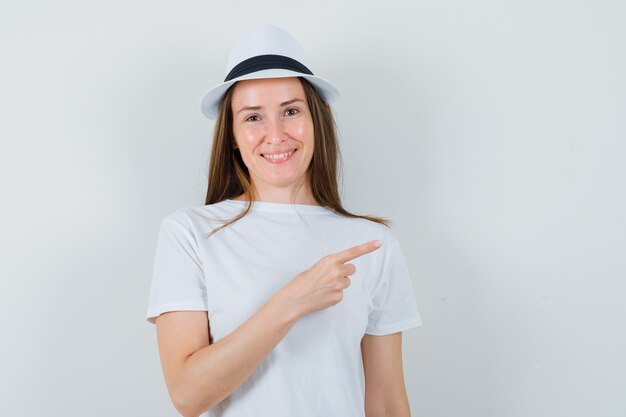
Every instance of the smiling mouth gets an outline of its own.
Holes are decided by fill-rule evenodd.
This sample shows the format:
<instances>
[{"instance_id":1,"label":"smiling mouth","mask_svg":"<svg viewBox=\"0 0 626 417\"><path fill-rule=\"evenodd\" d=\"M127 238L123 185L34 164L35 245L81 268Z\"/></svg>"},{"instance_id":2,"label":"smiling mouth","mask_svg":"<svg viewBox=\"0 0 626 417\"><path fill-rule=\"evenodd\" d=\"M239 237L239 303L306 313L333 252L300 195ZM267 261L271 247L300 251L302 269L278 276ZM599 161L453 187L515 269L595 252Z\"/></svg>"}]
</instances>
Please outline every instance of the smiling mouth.
<instances>
[{"instance_id":1,"label":"smiling mouth","mask_svg":"<svg viewBox=\"0 0 626 417\"><path fill-rule=\"evenodd\" d=\"M280 153L262 154L260 155L263 157L267 159L273 160L277 160L284 159L284 158L292 156L297 150L297 148L289 151L284 152Z\"/></svg>"},{"instance_id":2,"label":"smiling mouth","mask_svg":"<svg viewBox=\"0 0 626 417\"><path fill-rule=\"evenodd\" d=\"M285 162L291 159L292 157L298 149L294 149L292 150L287 152L271 154L261 154L262 157L267 161L274 164L279 163Z\"/></svg>"}]
</instances>

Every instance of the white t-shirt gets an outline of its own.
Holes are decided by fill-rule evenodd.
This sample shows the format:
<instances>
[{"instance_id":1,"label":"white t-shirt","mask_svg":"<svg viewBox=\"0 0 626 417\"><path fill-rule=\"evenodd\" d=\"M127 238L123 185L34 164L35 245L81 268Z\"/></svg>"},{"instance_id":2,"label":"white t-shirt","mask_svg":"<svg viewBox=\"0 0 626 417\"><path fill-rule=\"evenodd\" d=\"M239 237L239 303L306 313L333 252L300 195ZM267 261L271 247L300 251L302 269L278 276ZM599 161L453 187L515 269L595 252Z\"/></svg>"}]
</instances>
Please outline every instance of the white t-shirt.
<instances>
[{"instance_id":1,"label":"white t-shirt","mask_svg":"<svg viewBox=\"0 0 626 417\"><path fill-rule=\"evenodd\" d=\"M207 311L214 343L225 337L249 318L271 297L299 273L309 268L322 257L374 239L385 241L379 249L350 261L356 268L356 273L350 276L351 282L339 304L302 316L242 385L227 398L203 415L213 417L248 417L258 415L277 417L314 417L325 416L364 417L364 378L360 344L364 334L385 335L423 325L400 243L388 227L371 221L344 217L325 207L308 205L255 202L250 212L233 224L206 238L211 231L221 225L214 219L230 219L240 213L247 203L236 200L226 200L215 204L177 209L162 220L157 243L147 317L151 324L162 312L184 310Z\"/></svg>"}]
</instances>

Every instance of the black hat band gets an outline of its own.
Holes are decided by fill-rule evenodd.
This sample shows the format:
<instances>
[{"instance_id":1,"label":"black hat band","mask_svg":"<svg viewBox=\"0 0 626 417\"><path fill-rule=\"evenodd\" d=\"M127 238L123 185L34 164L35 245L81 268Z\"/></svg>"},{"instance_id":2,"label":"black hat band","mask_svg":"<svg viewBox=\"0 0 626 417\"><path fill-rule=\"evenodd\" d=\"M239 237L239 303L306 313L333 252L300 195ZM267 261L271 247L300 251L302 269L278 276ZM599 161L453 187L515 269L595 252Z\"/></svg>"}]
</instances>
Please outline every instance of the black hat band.
<instances>
[{"instance_id":1,"label":"black hat band","mask_svg":"<svg viewBox=\"0 0 626 417\"><path fill-rule=\"evenodd\" d=\"M247 74L263 70L280 68L311 75L315 75L307 67L298 61L289 57L278 55L269 55L261 55L249 58L236 65L228 74L224 80L226 82Z\"/></svg>"}]
</instances>

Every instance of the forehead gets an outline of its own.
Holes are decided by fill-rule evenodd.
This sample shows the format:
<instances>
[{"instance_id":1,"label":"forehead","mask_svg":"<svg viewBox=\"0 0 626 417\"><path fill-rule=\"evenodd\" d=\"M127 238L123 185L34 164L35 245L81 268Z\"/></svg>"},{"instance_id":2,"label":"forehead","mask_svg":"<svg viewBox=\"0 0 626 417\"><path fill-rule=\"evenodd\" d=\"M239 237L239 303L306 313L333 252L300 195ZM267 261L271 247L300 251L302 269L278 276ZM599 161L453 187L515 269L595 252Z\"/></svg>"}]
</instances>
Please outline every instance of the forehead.
<instances>
[{"instance_id":1,"label":"forehead","mask_svg":"<svg viewBox=\"0 0 626 417\"><path fill-rule=\"evenodd\" d=\"M238 81L234 87L232 99L233 105L240 105L256 104L254 105L279 103L289 99L296 98L305 99L305 93L302 84L298 78L294 77L286 77L282 78L275 78L255 79Z\"/></svg>"}]
</instances>

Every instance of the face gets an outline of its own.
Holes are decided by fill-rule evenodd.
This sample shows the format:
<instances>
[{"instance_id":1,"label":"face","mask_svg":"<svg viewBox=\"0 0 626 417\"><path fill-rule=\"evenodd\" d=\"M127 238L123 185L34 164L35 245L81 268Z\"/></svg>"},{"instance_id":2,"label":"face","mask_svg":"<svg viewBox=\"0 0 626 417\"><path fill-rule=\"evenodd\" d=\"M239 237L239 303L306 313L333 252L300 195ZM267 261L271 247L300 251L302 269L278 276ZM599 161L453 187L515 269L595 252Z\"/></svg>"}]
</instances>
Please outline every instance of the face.
<instances>
[{"instance_id":1,"label":"face","mask_svg":"<svg viewBox=\"0 0 626 417\"><path fill-rule=\"evenodd\" d=\"M233 130L237 147L240 151L243 160L249 171L253 185L258 188L270 191L274 187L284 188L288 187L297 188L307 182L306 171L313 156L314 142L313 124L304 89L300 81L295 77L239 81L235 86L232 95Z\"/></svg>"}]
</instances>

